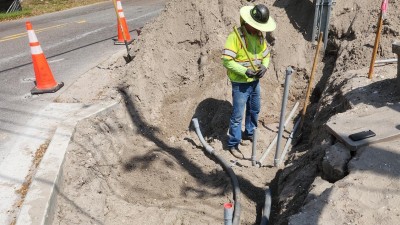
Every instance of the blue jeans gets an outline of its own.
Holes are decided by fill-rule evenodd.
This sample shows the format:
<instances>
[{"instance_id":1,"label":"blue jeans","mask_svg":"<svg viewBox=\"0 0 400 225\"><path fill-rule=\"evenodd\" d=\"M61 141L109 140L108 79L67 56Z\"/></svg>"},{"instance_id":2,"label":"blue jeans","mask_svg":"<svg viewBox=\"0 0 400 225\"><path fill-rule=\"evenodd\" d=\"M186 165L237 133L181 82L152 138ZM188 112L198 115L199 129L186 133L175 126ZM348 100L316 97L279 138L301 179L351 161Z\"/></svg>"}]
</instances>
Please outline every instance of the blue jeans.
<instances>
[{"instance_id":1,"label":"blue jeans","mask_svg":"<svg viewBox=\"0 0 400 225\"><path fill-rule=\"evenodd\" d=\"M253 82L249 83L238 83L232 82L232 97L233 107L231 116L230 121L229 134L228 147L236 147L240 142L242 138L242 132L241 127L244 110L246 106L245 121L245 135L252 136L255 128L257 127L258 115L260 111L260 89L259 80Z\"/></svg>"}]
</instances>

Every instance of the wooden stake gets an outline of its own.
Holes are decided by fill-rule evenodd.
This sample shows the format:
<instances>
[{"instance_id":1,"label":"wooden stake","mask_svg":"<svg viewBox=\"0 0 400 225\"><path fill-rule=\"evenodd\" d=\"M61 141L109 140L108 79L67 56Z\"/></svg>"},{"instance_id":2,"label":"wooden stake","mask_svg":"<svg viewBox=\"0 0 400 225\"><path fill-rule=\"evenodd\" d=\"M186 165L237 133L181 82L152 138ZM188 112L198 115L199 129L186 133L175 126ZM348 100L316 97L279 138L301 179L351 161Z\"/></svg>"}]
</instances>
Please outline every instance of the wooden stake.
<instances>
[{"instance_id":1,"label":"wooden stake","mask_svg":"<svg viewBox=\"0 0 400 225\"><path fill-rule=\"evenodd\" d=\"M302 129L304 121L308 103L309 103L309 98L311 91L312 86L315 72L316 70L319 52L322 41L323 32L320 32L317 46L315 55L312 69L310 77L306 94L306 97L304 102L304 106L302 111L301 118L300 130Z\"/></svg>"},{"instance_id":2,"label":"wooden stake","mask_svg":"<svg viewBox=\"0 0 400 225\"><path fill-rule=\"evenodd\" d=\"M382 30L383 20L383 15L382 10L379 15L378 26L377 24L378 28L376 35L373 51L371 59L369 71L368 76L369 79L372 79L372 75L374 71L374 66L376 58L377 50L379 45L380 39L380 35Z\"/></svg>"}]
</instances>

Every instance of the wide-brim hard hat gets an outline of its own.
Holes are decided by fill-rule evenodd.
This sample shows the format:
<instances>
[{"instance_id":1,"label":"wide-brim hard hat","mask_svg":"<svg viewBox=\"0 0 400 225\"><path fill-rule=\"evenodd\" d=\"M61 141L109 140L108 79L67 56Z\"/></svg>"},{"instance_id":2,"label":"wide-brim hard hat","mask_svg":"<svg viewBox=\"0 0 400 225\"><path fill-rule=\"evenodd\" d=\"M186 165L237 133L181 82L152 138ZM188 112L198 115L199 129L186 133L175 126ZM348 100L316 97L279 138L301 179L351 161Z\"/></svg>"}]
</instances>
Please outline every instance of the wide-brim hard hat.
<instances>
[{"instance_id":1,"label":"wide-brim hard hat","mask_svg":"<svg viewBox=\"0 0 400 225\"><path fill-rule=\"evenodd\" d=\"M256 7L254 6L245 6L240 9L240 14L244 21L251 26L256 29L263 32L270 32L276 29L276 22L270 15L267 22L265 23L257 22L251 15L251 11Z\"/></svg>"}]
</instances>

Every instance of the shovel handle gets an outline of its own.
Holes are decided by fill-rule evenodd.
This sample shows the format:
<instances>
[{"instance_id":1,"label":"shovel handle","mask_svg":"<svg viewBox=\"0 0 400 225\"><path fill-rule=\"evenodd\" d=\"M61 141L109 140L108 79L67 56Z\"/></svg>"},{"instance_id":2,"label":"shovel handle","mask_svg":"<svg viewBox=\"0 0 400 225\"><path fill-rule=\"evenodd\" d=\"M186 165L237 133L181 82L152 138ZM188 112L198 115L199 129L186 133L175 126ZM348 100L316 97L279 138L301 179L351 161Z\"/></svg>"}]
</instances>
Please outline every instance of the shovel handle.
<instances>
[{"instance_id":1,"label":"shovel handle","mask_svg":"<svg viewBox=\"0 0 400 225\"><path fill-rule=\"evenodd\" d=\"M237 36L241 44L242 45L246 55L250 63L253 70L256 71L257 71L257 70L254 64L253 65L253 61L250 59L249 54L246 48L246 46L243 42L237 29L235 25L233 28L235 33Z\"/></svg>"}]
</instances>

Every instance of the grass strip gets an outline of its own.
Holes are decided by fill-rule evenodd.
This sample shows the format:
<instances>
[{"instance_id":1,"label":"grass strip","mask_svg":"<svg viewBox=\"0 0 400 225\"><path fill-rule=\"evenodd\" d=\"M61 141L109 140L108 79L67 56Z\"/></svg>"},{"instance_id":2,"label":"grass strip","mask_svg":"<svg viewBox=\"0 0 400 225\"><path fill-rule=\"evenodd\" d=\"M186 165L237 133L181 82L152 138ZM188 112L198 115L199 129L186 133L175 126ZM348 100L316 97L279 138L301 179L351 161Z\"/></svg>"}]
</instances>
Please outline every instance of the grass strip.
<instances>
[{"instance_id":1,"label":"grass strip","mask_svg":"<svg viewBox=\"0 0 400 225\"><path fill-rule=\"evenodd\" d=\"M54 12L76 7L81 6L92 4L100 2L104 2L107 0L24 0L22 3L22 10L10 13L0 12L0 21L6 21L18 19L33 16Z\"/></svg>"}]
</instances>

